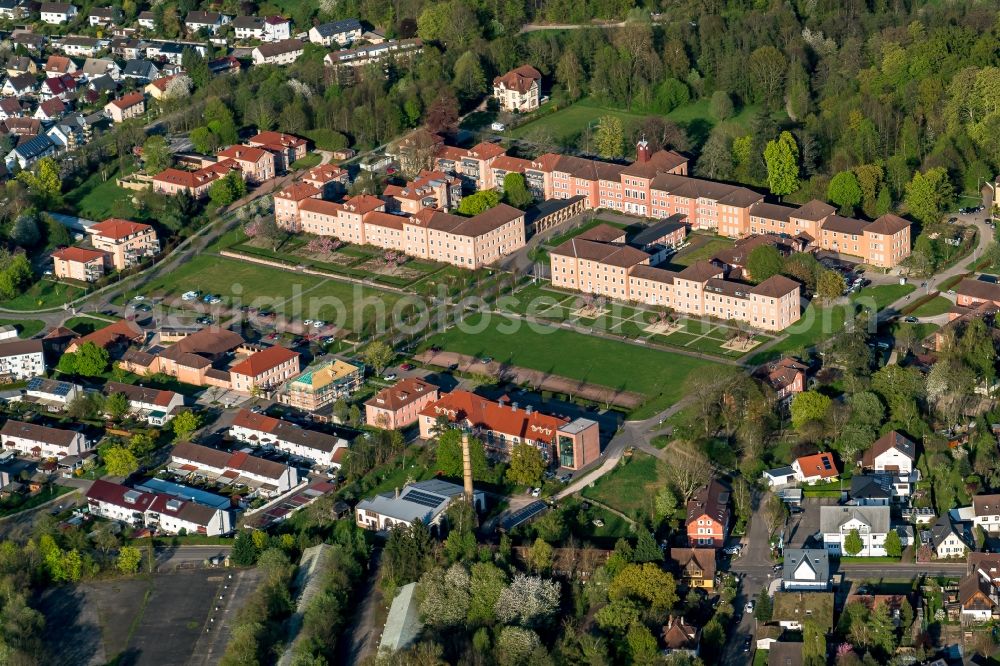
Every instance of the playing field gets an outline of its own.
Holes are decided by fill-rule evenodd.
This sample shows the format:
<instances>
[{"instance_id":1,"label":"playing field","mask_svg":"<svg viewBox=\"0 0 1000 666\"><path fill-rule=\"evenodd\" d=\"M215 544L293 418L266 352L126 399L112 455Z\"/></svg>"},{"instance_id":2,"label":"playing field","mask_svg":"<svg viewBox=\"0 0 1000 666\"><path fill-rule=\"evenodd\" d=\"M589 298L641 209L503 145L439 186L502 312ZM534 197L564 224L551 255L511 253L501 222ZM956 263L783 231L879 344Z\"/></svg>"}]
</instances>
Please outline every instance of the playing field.
<instances>
[{"instance_id":1,"label":"playing field","mask_svg":"<svg viewBox=\"0 0 1000 666\"><path fill-rule=\"evenodd\" d=\"M383 312L390 313L402 296L396 293L383 291L370 287L214 256L201 255L172 273L162 276L148 285L148 294L169 297L177 297L188 291L196 290L220 295L224 304L236 308L246 305L260 309L267 308L291 319L320 319L339 327L354 330L364 322L379 318Z\"/></svg>"},{"instance_id":2,"label":"playing field","mask_svg":"<svg viewBox=\"0 0 1000 666\"><path fill-rule=\"evenodd\" d=\"M435 345L445 350L478 357L489 356L497 361L616 389L641 393L651 400L633 416L639 418L652 415L683 398L683 382L690 374L717 367L714 362L540 324L529 324L525 321L500 315L476 315L468 316L463 323L431 338L426 345Z\"/></svg>"}]
</instances>

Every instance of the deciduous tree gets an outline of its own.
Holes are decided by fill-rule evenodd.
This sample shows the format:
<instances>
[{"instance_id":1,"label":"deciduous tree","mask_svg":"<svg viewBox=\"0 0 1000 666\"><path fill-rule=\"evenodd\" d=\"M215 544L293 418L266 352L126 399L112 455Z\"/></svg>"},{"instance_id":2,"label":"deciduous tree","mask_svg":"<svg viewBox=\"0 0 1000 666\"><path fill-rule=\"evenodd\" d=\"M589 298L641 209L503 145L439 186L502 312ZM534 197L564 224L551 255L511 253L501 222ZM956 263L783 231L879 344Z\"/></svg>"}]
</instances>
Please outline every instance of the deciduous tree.
<instances>
[{"instance_id":1,"label":"deciduous tree","mask_svg":"<svg viewBox=\"0 0 1000 666\"><path fill-rule=\"evenodd\" d=\"M757 284L781 273L784 267L784 261L779 251L772 245L761 244L752 249L747 259L747 270L752 281Z\"/></svg>"},{"instance_id":2,"label":"deciduous tree","mask_svg":"<svg viewBox=\"0 0 1000 666\"><path fill-rule=\"evenodd\" d=\"M768 186L772 193L779 196L786 195L799 190L799 153L797 144L793 135L789 132L783 130L777 140L769 141L764 149L764 155L767 171Z\"/></svg>"},{"instance_id":3,"label":"deciduous tree","mask_svg":"<svg viewBox=\"0 0 1000 666\"><path fill-rule=\"evenodd\" d=\"M545 463L540 451L533 445L525 443L520 443L515 445L511 451L509 468L506 473L508 480L514 483L529 486L533 486L539 484L545 469Z\"/></svg>"}]
</instances>

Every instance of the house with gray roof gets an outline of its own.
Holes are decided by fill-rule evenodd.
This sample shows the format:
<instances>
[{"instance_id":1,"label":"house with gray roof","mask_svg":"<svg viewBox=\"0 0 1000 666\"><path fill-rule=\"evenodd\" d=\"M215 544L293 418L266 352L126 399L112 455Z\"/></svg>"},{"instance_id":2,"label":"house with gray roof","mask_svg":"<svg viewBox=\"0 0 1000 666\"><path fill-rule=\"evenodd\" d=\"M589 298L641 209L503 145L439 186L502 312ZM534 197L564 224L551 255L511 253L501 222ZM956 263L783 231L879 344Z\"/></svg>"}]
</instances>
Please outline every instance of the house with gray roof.
<instances>
[{"instance_id":1,"label":"house with gray roof","mask_svg":"<svg viewBox=\"0 0 1000 666\"><path fill-rule=\"evenodd\" d=\"M936 557L940 559L965 557L969 551L974 550L974 539L971 533L970 524L966 522L954 522L949 515L945 514L940 517L930 529L930 544Z\"/></svg>"},{"instance_id":2,"label":"house with gray roof","mask_svg":"<svg viewBox=\"0 0 1000 666\"><path fill-rule=\"evenodd\" d=\"M830 587L830 576L829 553L824 549L798 549L786 548L783 552L782 589L790 591L795 590L809 590L828 591Z\"/></svg>"},{"instance_id":3,"label":"house with gray roof","mask_svg":"<svg viewBox=\"0 0 1000 666\"><path fill-rule=\"evenodd\" d=\"M359 21L353 18L331 22L312 27L308 34L310 42L329 47L335 44L343 47L361 38L363 29Z\"/></svg>"},{"instance_id":4,"label":"house with gray roof","mask_svg":"<svg viewBox=\"0 0 1000 666\"><path fill-rule=\"evenodd\" d=\"M873 557L886 556L885 540L891 526L889 506L821 506L820 511L820 530L824 545L829 554L838 556L845 555L864 557ZM861 538L862 549L856 553L847 553L844 547L845 541L854 531Z\"/></svg>"}]
</instances>

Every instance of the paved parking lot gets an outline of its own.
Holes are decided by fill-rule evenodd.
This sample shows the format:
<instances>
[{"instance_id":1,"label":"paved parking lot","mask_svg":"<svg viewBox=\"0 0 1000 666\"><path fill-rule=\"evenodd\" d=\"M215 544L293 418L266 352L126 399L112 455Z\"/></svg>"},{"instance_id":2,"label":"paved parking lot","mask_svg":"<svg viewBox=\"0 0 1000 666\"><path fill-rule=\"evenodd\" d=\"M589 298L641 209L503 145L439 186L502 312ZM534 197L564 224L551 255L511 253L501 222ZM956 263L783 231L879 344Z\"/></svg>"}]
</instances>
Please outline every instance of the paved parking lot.
<instances>
[{"instance_id":1,"label":"paved parking lot","mask_svg":"<svg viewBox=\"0 0 1000 666\"><path fill-rule=\"evenodd\" d=\"M785 529L785 541L786 547L799 548L808 545L809 539L818 533L820 525L820 507L838 504L836 498L811 498L807 497L803 499L802 512L790 516Z\"/></svg>"}]
</instances>

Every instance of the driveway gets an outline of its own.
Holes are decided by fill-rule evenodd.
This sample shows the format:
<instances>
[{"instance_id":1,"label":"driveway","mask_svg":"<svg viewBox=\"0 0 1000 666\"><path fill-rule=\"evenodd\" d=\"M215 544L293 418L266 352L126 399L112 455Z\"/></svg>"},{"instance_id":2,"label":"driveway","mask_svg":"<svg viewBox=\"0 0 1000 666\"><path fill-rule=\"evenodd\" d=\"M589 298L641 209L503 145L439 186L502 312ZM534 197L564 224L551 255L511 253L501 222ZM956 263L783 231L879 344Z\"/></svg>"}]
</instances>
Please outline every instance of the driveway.
<instances>
[{"instance_id":1,"label":"driveway","mask_svg":"<svg viewBox=\"0 0 1000 666\"><path fill-rule=\"evenodd\" d=\"M785 546L789 548L799 548L806 547L811 538L819 532L821 507L837 505L837 498L823 498L807 497L803 499L801 513L791 515L785 527Z\"/></svg>"}]
</instances>

